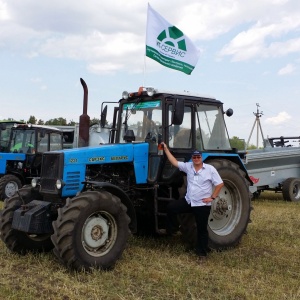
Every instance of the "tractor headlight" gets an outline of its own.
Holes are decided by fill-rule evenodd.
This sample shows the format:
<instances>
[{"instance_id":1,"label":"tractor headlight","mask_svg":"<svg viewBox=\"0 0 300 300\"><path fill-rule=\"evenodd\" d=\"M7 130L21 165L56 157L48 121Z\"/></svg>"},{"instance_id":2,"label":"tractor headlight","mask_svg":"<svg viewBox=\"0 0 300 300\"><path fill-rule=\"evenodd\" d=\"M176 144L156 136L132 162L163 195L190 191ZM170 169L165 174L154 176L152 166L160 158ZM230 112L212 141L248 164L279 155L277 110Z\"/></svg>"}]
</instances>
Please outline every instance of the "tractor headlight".
<instances>
[{"instance_id":1,"label":"tractor headlight","mask_svg":"<svg viewBox=\"0 0 300 300\"><path fill-rule=\"evenodd\" d=\"M31 185L34 189L38 184L38 179L37 178L33 178L31 181Z\"/></svg>"},{"instance_id":2,"label":"tractor headlight","mask_svg":"<svg viewBox=\"0 0 300 300\"><path fill-rule=\"evenodd\" d=\"M146 90L148 96L151 97L156 93L155 89L152 87L147 87Z\"/></svg>"},{"instance_id":3,"label":"tractor headlight","mask_svg":"<svg viewBox=\"0 0 300 300\"><path fill-rule=\"evenodd\" d=\"M122 98L125 100L127 100L129 97L129 93L126 91L125 90L122 94Z\"/></svg>"},{"instance_id":4,"label":"tractor headlight","mask_svg":"<svg viewBox=\"0 0 300 300\"><path fill-rule=\"evenodd\" d=\"M59 190L62 188L63 184L61 180L59 179L57 179L56 184L56 188Z\"/></svg>"}]
</instances>

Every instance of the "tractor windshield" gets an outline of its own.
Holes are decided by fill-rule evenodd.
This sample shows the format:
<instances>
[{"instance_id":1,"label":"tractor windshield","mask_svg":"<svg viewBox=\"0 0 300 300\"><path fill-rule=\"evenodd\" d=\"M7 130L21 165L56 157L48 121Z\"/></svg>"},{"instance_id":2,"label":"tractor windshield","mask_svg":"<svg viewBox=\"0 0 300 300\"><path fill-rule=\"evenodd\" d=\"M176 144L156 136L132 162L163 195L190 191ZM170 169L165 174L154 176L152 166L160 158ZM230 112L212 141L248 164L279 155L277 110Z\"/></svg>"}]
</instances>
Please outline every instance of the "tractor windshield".
<instances>
[{"instance_id":1,"label":"tractor windshield","mask_svg":"<svg viewBox=\"0 0 300 300\"><path fill-rule=\"evenodd\" d=\"M231 150L230 142L229 139L221 107L218 107L210 105L199 105L197 109L197 127L199 128L196 130L202 133L198 136L202 136L203 149L208 150Z\"/></svg>"},{"instance_id":2,"label":"tractor windshield","mask_svg":"<svg viewBox=\"0 0 300 300\"><path fill-rule=\"evenodd\" d=\"M13 132L12 139L10 142L10 152L17 153L31 153L34 151L35 139L35 131L33 130L14 130Z\"/></svg>"},{"instance_id":3,"label":"tractor windshield","mask_svg":"<svg viewBox=\"0 0 300 300\"><path fill-rule=\"evenodd\" d=\"M147 139L151 139L152 141L157 143L161 136L162 114L161 100L150 100L152 101L139 102L125 103L122 105L121 116L121 130L118 142L122 143L126 142L124 139L128 132L133 136L133 141L144 141Z\"/></svg>"}]
</instances>

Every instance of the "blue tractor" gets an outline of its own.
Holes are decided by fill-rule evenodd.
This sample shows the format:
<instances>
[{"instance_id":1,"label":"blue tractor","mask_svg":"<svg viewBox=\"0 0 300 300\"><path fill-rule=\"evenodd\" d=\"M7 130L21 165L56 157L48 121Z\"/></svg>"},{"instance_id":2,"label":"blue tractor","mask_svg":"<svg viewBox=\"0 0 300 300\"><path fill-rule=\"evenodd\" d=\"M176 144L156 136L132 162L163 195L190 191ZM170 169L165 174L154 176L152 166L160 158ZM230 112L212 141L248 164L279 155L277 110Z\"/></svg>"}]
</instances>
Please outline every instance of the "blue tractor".
<instances>
[{"instance_id":1,"label":"blue tractor","mask_svg":"<svg viewBox=\"0 0 300 300\"><path fill-rule=\"evenodd\" d=\"M214 201L209 220L209 246L214 249L221 249L237 246L245 232L250 219L251 199L249 188L251 181L237 151L231 148L223 115L232 115L232 109L224 111L222 102L212 97L185 92L179 93L156 90L152 88L140 88L138 92L124 92L115 109L112 124L107 123L107 103L102 103L101 116L101 126L110 128L110 142L99 146L48 152L43 154L41 174L32 181L32 187L24 187L13 197L6 200L0 219L1 239L11 251L23 254L29 251L48 251L52 249L62 263L75 270L88 270L92 268L111 269L123 253L130 233L163 235L166 227L166 207L170 201L175 201L185 193L185 175L170 164L159 145L164 140L178 161L190 161L192 149L202 150L204 161L216 167L225 184L218 198ZM196 234L193 216L189 214L178 217L179 227L184 241L194 245Z\"/></svg>"},{"instance_id":2,"label":"blue tractor","mask_svg":"<svg viewBox=\"0 0 300 300\"><path fill-rule=\"evenodd\" d=\"M47 126L15 123L12 127L5 126L5 130L2 126L2 134L9 128L10 132L3 151L0 155L0 199L3 200L16 194L17 190L26 184L30 184L33 177L40 176L42 154L47 151L63 149L63 132L56 128Z\"/></svg>"}]
</instances>

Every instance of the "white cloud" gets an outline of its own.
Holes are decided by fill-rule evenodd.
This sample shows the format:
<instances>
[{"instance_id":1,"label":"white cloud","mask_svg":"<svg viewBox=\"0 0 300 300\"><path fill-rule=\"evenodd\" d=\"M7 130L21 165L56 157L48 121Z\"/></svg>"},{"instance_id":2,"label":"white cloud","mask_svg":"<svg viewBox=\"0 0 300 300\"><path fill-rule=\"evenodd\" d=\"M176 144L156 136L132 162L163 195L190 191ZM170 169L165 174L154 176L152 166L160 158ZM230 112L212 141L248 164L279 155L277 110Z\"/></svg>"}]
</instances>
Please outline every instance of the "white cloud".
<instances>
[{"instance_id":1,"label":"white cloud","mask_svg":"<svg viewBox=\"0 0 300 300\"><path fill-rule=\"evenodd\" d=\"M279 57L287 55L291 53L299 53L300 49L300 38L293 38L295 39L290 39L286 41L282 42L275 42L271 44L270 45L268 49L269 55L275 57Z\"/></svg>"},{"instance_id":2,"label":"white cloud","mask_svg":"<svg viewBox=\"0 0 300 300\"><path fill-rule=\"evenodd\" d=\"M2 20L6 20L10 19L10 16L7 8L7 4L5 2L1 1L0 2L0 21Z\"/></svg>"},{"instance_id":3,"label":"white cloud","mask_svg":"<svg viewBox=\"0 0 300 300\"><path fill-rule=\"evenodd\" d=\"M271 0L251 1L227 0L225 1L213 0L207 1L190 1L186 5L181 1L177 1L182 5L177 5L178 9L174 5L173 14L173 20L178 20L177 25L193 38L201 40L213 39L220 35L228 32L239 25L244 24L248 26L257 22L257 20L263 23L272 23L276 20L280 19L285 16L290 14L290 10L282 16L278 16L278 10L282 11L281 7L286 6L288 0ZM295 0L290 1L291 2L295 2Z\"/></svg>"},{"instance_id":4,"label":"white cloud","mask_svg":"<svg viewBox=\"0 0 300 300\"><path fill-rule=\"evenodd\" d=\"M279 125L285 123L289 120L291 119L291 117L287 112L283 111L284 112L280 112L277 116L268 118L265 121L266 124L275 125Z\"/></svg>"},{"instance_id":5,"label":"white cloud","mask_svg":"<svg viewBox=\"0 0 300 300\"><path fill-rule=\"evenodd\" d=\"M287 75L293 73L295 70L296 69L294 65L290 64L287 64L286 66L278 71L278 75Z\"/></svg>"},{"instance_id":6,"label":"white cloud","mask_svg":"<svg viewBox=\"0 0 300 300\"><path fill-rule=\"evenodd\" d=\"M264 7L268 11L267 15L258 17L254 25L249 28L238 33L228 44L224 46L220 52L220 56L232 56L232 61L241 61L255 58L274 57L282 56L292 52L299 52L300 48L300 38L290 38L290 35L296 34L300 29L300 9L299 4L294 1L290 1L289 3L294 5L285 5L275 11L271 8ZM277 1L279 5L287 3Z\"/></svg>"},{"instance_id":7,"label":"white cloud","mask_svg":"<svg viewBox=\"0 0 300 300\"><path fill-rule=\"evenodd\" d=\"M62 1L56 0L46 0L42 1L30 0L0 0L0 49L4 48L18 52L30 59L41 56L82 60L86 62L87 69L91 72L101 71L106 67L108 72L114 72L121 69L139 70L142 62L136 57L143 59L146 27L147 0L113 0L106 2L91 0L84 5L80 2L69 0ZM216 0L192 0L187 3L183 0L174 0L170 10L170 4L157 0L153 0L152 7L171 23L183 30L196 44L200 48L205 40L211 41L219 36L236 32L235 37L224 46L220 52L220 57L231 56L233 61L240 61L266 57L276 57L300 51L300 38L287 35L300 31L300 0L268 0L252 1L226 0L222 1ZM237 29L239 25L243 29Z\"/></svg>"}]
</instances>

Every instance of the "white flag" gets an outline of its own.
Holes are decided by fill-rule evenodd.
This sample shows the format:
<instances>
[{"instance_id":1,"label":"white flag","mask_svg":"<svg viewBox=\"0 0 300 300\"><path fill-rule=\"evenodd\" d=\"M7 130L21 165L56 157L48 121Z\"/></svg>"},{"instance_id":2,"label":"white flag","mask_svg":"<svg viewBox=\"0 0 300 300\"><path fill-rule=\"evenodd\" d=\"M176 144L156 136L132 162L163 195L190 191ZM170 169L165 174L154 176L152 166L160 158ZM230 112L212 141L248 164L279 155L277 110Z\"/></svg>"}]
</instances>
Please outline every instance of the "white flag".
<instances>
[{"instance_id":1,"label":"white flag","mask_svg":"<svg viewBox=\"0 0 300 300\"><path fill-rule=\"evenodd\" d=\"M147 27L146 40L146 55L154 60L167 67L183 72L190 75L197 63L199 56L198 51L190 39L181 31L176 27L172 25L156 12L152 8L148 3Z\"/></svg>"}]
</instances>

